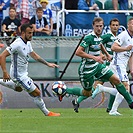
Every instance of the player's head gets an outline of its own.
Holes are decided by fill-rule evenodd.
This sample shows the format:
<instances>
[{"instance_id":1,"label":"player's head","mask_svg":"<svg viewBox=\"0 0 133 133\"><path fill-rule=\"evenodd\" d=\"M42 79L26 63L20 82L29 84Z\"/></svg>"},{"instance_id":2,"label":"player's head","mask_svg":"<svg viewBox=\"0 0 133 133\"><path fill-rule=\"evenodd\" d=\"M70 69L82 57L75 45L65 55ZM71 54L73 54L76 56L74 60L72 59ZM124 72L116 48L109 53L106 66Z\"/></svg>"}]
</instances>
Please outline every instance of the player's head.
<instances>
[{"instance_id":1,"label":"player's head","mask_svg":"<svg viewBox=\"0 0 133 133\"><path fill-rule=\"evenodd\" d=\"M128 22L127 26L128 28L129 33L133 36L133 17L129 19Z\"/></svg>"},{"instance_id":2,"label":"player's head","mask_svg":"<svg viewBox=\"0 0 133 133\"><path fill-rule=\"evenodd\" d=\"M33 26L32 25L28 23L29 24L23 24L21 27L21 36L24 41L31 41L33 34Z\"/></svg>"},{"instance_id":3,"label":"player's head","mask_svg":"<svg viewBox=\"0 0 133 133\"><path fill-rule=\"evenodd\" d=\"M118 19L117 18L113 18L112 20L111 18L110 24L110 28L112 33L115 35L117 34L120 24Z\"/></svg>"},{"instance_id":4,"label":"player's head","mask_svg":"<svg viewBox=\"0 0 133 133\"><path fill-rule=\"evenodd\" d=\"M95 19L94 17L93 24L93 28L96 35L99 36L102 34L103 26L104 26L104 22L102 18L100 17L96 17Z\"/></svg>"}]
</instances>

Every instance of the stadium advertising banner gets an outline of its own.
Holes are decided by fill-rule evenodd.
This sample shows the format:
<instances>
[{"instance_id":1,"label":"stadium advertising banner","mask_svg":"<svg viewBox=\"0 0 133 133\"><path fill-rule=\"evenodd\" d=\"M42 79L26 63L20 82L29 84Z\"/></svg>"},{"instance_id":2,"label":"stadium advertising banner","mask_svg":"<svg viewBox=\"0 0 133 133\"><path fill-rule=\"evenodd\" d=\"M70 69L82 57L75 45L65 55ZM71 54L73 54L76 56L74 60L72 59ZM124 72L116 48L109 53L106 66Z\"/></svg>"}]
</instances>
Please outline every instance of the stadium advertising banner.
<instances>
[{"instance_id":1,"label":"stadium advertising banner","mask_svg":"<svg viewBox=\"0 0 133 133\"><path fill-rule=\"evenodd\" d=\"M65 36L82 36L83 34L87 34L91 32L92 30L92 23L95 16L96 18L96 14L94 13L70 13L66 15L65 22ZM109 14L104 13L100 13L100 17L102 17L104 21L104 26L103 33L104 35L107 31L108 33L109 27L109 23L111 19L116 18L120 21L120 26L119 33L125 29L127 25L127 17L124 12L122 15L122 13L118 14L119 13L107 13Z\"/></svg>"},{"instance_id":2,"label":"stadium advertising banner","mask_svg":"<svg viewBox=\"0 0 133 133\"><path fill-rule=\"evenodd\" d=\"M2 86L3 85L0 85L0 89L3 95L3 99L1 105L0 103L0 108L36 108L36 106L33 101L33 99L28 93L24 91L20 92L16 92L12 90ZM47 107L50 108L71 108L73 107L71 103L72 100L76 98L76 96L74 95L67 95L63 98L62 102L59 101L57 96L52 93L52 85L54 81L34 81L37 86L41 91L42 96L45 102ZM83 101L80 106L82 108L94 108L99 107L106 108L107 106L108 101L109 97L109 94L106 93L104 96L104 101L102 95L103 94L98 94L95 99L92 99L91 97ZM64 81L67 86L72 88L73 87L81 87L80 82L78 81ZM133 83L131 80L130 85L130 92L133 99ZM121 107L128 107L128 106L124 99L122 103L120 106ZM106 83L103 85L110 87L111 87L110 83Z\"/></svg>"}]
</instances>

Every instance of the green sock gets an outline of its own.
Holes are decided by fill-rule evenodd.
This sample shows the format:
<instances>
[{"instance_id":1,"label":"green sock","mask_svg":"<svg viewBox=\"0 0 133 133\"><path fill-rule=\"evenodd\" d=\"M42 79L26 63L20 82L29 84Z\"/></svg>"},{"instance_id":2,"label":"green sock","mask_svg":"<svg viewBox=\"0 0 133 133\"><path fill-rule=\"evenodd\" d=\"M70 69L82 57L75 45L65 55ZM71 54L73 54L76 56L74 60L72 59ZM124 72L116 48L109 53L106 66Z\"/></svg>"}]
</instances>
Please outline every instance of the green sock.
<instances>
[{"instance_id":1,"label":"green sock","mask_svg":"<svg viewBox=\"0 0 133 133\"><path fill-rule=\"evenodd\" d=\"M77 99L77 103L79 103L79 104L84 100L88 98L87 96L79 96Z\"/></svg>"},{"instance_id":2,"label":"green sock","mask_svg":"<svg viewBox=\"0 0 133 133\"><path fill-rule=\"evenodd\" d=\"M68 94L71 94L79 96L83 96L82 90L84 90L82 88L78 88L74 87L76 88L67 88L66 91Z\"/></svg>"},{"instance_id":3,"label":"green sock","mask_svg":"<svg viewBox=\"0 0 133 133\"><path fill-rule=\"evenodd\" d=\"M121 83L117 85L116 86L116 87L119 93L124 96L124 97L128 104L131 104L133 102L131 97L129 93L126 89L122 83Z\"/></svg>"},{"instance_id":4,"label":"green sock","mask_svg":"<svg viewBox=\"0 0 133 133\"><path fill-rule=\"evenodd\" d=\"M115 96L110 94L110 96L108 106L107 108L110 110L112 109L112 106L115 99Z\"/></svg>"}]
</instances>

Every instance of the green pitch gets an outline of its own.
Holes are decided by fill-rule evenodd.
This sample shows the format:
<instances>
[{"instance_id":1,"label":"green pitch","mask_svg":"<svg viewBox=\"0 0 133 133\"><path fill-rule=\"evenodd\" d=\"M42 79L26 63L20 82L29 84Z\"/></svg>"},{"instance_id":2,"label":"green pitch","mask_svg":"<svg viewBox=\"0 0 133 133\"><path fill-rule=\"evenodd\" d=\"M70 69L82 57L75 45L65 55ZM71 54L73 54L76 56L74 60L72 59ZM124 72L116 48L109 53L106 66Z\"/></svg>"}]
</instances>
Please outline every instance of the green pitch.
<instances>
[{"instance_id":1,"label":"green pitch","mask_svg":"<svg viewBox=\"0 0 133 133\"><path fill-rule=\"evenodd\" d=\"M105 108L90 109L86 108L82 109L80 107L80 111L79 113L75 113L72 109L50 109L50 110L61 113L60 117L45 117L39 109L1 109L0 112L0 133L133 133L133 111L127 108L120 108L119 111L124 115L122 116L110 116L105 112Z\"/></svg>"}]
</instances>

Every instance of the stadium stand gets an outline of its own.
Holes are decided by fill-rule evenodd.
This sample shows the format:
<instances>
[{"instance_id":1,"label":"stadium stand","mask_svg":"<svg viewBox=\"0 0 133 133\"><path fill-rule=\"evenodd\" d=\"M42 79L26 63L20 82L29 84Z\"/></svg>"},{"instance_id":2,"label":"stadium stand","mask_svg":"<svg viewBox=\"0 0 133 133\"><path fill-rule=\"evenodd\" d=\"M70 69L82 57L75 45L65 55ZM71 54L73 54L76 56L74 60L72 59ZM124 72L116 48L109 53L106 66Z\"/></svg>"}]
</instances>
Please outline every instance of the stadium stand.
<instances>
[{"instance_id":1,"label":"stadium stand","mask_svg":"<svg viewBox=\"0 0 133 133\"><path fill-rule=\"evenodd\" d=\"M98 6L100 10L103 10L103 3L100 1L99 0L95 0L95 2Z\"/></svg>"}]
</instances>

